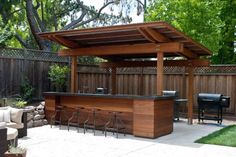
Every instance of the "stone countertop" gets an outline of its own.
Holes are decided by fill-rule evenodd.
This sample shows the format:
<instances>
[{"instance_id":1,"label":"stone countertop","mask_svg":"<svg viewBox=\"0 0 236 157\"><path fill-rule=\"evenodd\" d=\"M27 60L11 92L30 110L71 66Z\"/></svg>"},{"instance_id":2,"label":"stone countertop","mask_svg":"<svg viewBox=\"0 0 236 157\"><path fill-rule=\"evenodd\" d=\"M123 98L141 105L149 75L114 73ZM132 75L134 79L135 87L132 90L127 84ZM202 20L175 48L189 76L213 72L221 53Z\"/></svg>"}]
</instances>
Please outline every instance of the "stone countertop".
<instances>
[{"instance_id":1,"label":"stone countertop","mask_svg":"<svg viewBox=\"0 0 236 157\"><path fill-rule=\"evenodd\" d=\"M52 95L59 96L76 96L91 97L95 97L112 98L116 98L133 99L150 99L154 100L167 99L174 99L174 97L172 96L149 96L133 95L126 95L118 94L114 95L108 94L101 94L85 93L76 93L60 92L44 92L43 94L46 96Z\"/></svg>"}]
</instances>

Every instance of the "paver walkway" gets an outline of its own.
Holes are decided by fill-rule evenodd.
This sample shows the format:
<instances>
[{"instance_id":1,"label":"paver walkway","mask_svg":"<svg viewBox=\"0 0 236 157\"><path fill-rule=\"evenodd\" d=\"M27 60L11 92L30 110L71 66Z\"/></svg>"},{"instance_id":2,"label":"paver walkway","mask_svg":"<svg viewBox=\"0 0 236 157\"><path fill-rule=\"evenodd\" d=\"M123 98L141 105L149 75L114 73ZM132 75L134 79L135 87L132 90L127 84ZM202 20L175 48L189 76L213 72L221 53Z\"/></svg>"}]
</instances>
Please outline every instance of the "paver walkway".
<instances>
[{"instance_id":1,"label":"paver walkway","mask_svg":"<svg viewBox=\"0 0 236 157\"><path fill-rule=\"evenodd\" d=\"M213 124L201 125L198 124L188 125L184 122L176 122L174 125L174 130L172 134L155 139L150 139L140 138L129 135L124 136L120 134L118 140L111 133L105 138L102 132L98 131L95 137L90 130L89 133L83 134L82 128L78 134L74 128L68 132L65 126L60 130L56 127L50 128L50 125L36 128L28 129L28 136L21 139L19 139L19 145L27 148L27 157L98 157L186 157L236 157L236 148L220 146L198 144L194 143L195 140L214 131L222 128L222 126L218 126Z\"/></svg>"}]
</instances>

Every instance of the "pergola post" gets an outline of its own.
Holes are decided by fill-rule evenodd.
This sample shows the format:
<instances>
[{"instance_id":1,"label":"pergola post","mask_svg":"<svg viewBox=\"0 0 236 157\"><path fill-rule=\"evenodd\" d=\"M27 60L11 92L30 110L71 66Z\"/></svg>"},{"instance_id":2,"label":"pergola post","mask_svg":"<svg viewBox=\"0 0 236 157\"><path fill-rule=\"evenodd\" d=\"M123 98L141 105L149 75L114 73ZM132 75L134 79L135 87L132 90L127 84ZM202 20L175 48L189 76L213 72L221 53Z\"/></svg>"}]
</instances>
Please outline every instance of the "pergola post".
<instances>
[{"instance_id":1,"label":"pergola post","mask_svg":"<svg viewBox=\"0 0 236 157\"><path fill-rule=\"evenodd\" d=\"M71 93L76 93L78 90L78 81L77 66L77 58L78 57L74 56L72 57L71 58Z\"/></svg>"},{"instance_id":2,"label":"pergola post","mask_svg":"<svg viewBox=\"0 0 236 157\"><path fill-rule=\"evenodd\" d=\"M112 81L112 94L116 94L116 67L112 67L112 73L111 77Z\"/></svg>"},{"instance_id":3,"label":"pergola post","mask_svg":"<svg viewBox=\"0 0 236 157\"><path fill-rule=\"evenodd\" d=\"M163 78L163 68L164 64L163 60L164 56L163 52L158 52L157 55L157 95L162 95L163 87L163 81L164 83Z\"/></svg>"},{"instance_id":4,"label":"pergola post","mask_svg":"<svg viewBox=\"0 0 236 157\"><path fill-rule=\"evenodd\" d=\"M187 104L188 108L188 124L192 124L193 122L193 102L194 86L194 69L191 64L187 69L188 69L188 106Z\"/></svg>"}]
</instances>

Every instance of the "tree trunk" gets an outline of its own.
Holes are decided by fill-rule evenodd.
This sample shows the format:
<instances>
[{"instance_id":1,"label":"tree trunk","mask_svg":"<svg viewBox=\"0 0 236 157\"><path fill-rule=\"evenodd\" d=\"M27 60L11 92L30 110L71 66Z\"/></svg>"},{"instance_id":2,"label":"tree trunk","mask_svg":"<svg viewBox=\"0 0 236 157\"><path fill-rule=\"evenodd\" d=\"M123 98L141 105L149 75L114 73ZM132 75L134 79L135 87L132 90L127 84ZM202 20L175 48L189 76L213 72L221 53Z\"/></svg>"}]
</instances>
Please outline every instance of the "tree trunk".
<instances>
[{"instance_id":1,"label":"tree trunk","mask_svg":"<svg viewBox=\"0 0 236 157\"><path fill-rule=\"evenodd\" d=\"M36 21L34 13L35 12L34 9L35 9L33 5L32 0L26 0L26 10L27 18L31 31L36 42L37 43L40 50L44 50L49 51L51 50L51 46L50 42L44 40L40 38L37 34L38 33L42 32L41 31L39 28L39 26Z\"/></svg>"}]
</instances>

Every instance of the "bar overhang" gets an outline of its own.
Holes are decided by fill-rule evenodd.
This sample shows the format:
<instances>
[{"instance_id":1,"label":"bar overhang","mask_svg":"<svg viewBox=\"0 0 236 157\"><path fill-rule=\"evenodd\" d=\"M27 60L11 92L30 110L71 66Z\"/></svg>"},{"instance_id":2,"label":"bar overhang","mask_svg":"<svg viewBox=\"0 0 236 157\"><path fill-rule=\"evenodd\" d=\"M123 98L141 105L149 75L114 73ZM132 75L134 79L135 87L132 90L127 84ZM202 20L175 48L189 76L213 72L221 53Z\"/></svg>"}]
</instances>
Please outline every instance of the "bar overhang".
<instances>
[{"instance_id":1,"label":"bar overhang","mask_svg":"<svg viewBox=\"0 0 236 157\"><path fill-rule=\"evenodd\" d=\"M133 67L156 67L156 61L151 61L152 60L148 61L126 61L108 62L103 62L99 64L99 67L102 68L112 68ZM186 67L192 66L195 67L199 67L210 66L210 64L209 60L203 59L195 59L191 60L164 60L164 66L169 66Z\"/></svg>"}]
</instances>

